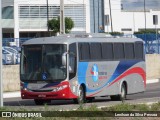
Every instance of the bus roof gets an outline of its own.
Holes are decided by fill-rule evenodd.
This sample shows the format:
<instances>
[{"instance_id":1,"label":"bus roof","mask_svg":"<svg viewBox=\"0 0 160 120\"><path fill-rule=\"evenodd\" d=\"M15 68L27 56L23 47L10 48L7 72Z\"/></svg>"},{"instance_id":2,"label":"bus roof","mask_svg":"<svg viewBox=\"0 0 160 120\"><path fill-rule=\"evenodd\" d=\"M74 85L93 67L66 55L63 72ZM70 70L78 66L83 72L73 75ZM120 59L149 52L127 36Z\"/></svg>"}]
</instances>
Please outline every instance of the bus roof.
<instances>
[{"instance_id":1,"label":"bus roof","mask_svg":"<svg viewBox=\"0 0 160 120\"><path fill-rule=\"evenodd\" d=\"M131 43L141 41L142 43L142 40L138 38L128 38L122 37L118 38L110 37L89 37L91 36L87 37L77 37L73 36L75 37L71 36L70 37L68 36L56 36L52 37L48 37L38 38L31 39L23 43L23 45L39 44L69 44L77 42L124 42Z\"/></svg>"}]
</instances>

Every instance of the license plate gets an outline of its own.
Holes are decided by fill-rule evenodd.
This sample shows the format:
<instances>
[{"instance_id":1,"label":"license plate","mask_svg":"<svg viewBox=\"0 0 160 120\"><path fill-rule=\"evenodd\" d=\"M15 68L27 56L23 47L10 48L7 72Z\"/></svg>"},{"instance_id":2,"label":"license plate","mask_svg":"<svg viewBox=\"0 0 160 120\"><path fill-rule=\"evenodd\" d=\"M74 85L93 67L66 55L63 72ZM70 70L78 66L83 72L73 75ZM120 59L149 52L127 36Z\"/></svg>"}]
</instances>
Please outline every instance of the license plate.
<instances>
[{"instance_id":1,"label":"license plate","mask_svg":"<svg viewBox=\"0 0 160 120\"><path fill-rule=\"evenodd\" d=\"M38 95L38 97L46 97L46 95Z\"/></svg>"}]
</instances>

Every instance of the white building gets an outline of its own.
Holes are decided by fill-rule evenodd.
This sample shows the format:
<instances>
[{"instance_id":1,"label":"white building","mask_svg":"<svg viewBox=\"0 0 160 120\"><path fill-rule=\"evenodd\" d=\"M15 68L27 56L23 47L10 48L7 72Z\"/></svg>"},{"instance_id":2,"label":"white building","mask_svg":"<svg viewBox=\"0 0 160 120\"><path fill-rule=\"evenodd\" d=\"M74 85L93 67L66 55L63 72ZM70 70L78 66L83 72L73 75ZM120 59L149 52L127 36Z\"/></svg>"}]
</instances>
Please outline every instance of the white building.
<instances>
[{"instance_id":1,"label":"white building","mask_svg":"<svg viewBox=\"0 0 160 120\"><path fill-rule=\"evenodd\" d=\"M48 32L47 31L47 1L48 1L48 15L49 19L56 18L60 15L60 0L7 0L2 0L2 18L3 38L9 38L7 37L16 38L23 38L42 37L47 36ZM65 17L71 17L74 22L74 27L71 32L84 32L88 33L93 32L98 32L99 27L100 25L104 25L103 21L104 13L103 7L104 5L103 0L64 0L64 11Z\"/></svg>"},{"instance_id":2,"label":"white building","mask_svg":"<svg viewBox=\"0 0 160 120\"><path fill-rule=\"evenodd\" d=\"M122 9L121 0L111 0L111 7L112 21L113 31L122 32L132 34L134 33L134 31L144 30L145 28L145 15L144 11L125 11ZM160 30L160 10L150 10L146 11L146 29L153 29L158 28L156 29ZM110 19L110 13L109 0L105 0L105 15L108 15ZM105 32L111 32L111 22L109 19L109 25L105 25ZM153 22L153 15L157 15L158 17L158 25L154 25Z\"/></svg>"},{"instance_id":3,"label":"white building","mask_svg":"<svg viewBox=\"0 0 160 120\"><path fill-rule=\"evenodd\" d=\"M43 37L48 35L47 28L47 1L48 1L48 13L49 19L56 18L60 15L60 0L7 0L2 0L2 24L3 38L13 38L15 39L24 38ZM77 32L94 33L99 32L100 26L106 32L111 32L111 26L110 13L109 0L64 0L65 7L64 8L64 12L66 17L71 17L75 24L75 26L72 30L72 32ZM145 28L145 16L143 11L125 11L121 9L121 0L111 0L111 7L112 21L113 31L126 33L133 34L134 31L138 31ZM160 30L160 24L156 25L157 26L153 25L153 15L158 15L158 20L160 23L160 11L151 10L146 12L146 29L155 29L155 27ZM107 24L107 16L109 21Z\"/></svg>"}]
</instances>

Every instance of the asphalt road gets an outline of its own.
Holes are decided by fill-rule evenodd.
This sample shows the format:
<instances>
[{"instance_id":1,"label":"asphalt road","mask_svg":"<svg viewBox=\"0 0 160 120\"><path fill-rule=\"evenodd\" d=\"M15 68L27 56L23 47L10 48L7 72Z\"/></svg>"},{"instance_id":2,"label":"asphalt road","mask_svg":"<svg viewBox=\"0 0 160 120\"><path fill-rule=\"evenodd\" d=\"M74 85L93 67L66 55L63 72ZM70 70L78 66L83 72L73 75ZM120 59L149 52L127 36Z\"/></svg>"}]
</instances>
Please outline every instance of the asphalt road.
<instances>
[{"instance_id":1,"label":"asphalt road","mask_svg":"<svg viewBox=\"0 0 160 120\"><path fill-rule=\"evenodd\" d=\"M4 106L13 107L18 109L23 108L30 110L34 109L39 110L67 110L76 109L81 105L75 104L74 104L72 100L52 100L51 104L47 105L48 106L39 105L35 105L33 100L23 100L20 98L5 98L4 101ZM144 93L140 93L131 95L127 95L127 100L124 102L129 103L137 104L140 103L145 103L160 102L160 82L157 83L147 84L146 91ZM110 97L98 97L91 103L86 103L85 102L84 107L87 107L91 105L95 105L99 107L115 105L121 103L121 101L112 101L111 102Z\"/></svg>"}]
</instances>

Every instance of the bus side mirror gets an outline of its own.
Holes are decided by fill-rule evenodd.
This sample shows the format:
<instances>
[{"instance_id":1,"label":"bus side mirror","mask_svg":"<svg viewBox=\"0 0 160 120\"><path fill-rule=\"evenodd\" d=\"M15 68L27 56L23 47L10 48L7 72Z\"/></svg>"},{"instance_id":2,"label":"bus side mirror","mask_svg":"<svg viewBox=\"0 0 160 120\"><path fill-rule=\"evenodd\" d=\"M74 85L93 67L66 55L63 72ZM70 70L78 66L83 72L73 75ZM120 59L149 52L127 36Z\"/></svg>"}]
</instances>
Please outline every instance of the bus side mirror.
<instances>
[{"instance_id":1,"label":"bus side mirror","mask_svg":"<svg viewBox=\"0 0 160 120\"><path fill-rule=\"evenodd\" d=\"M67 59L66 61L67 55L69 53L66 52L62 54L62 65L65 66L67 65Z\"/></svg>"}]
</instances>

